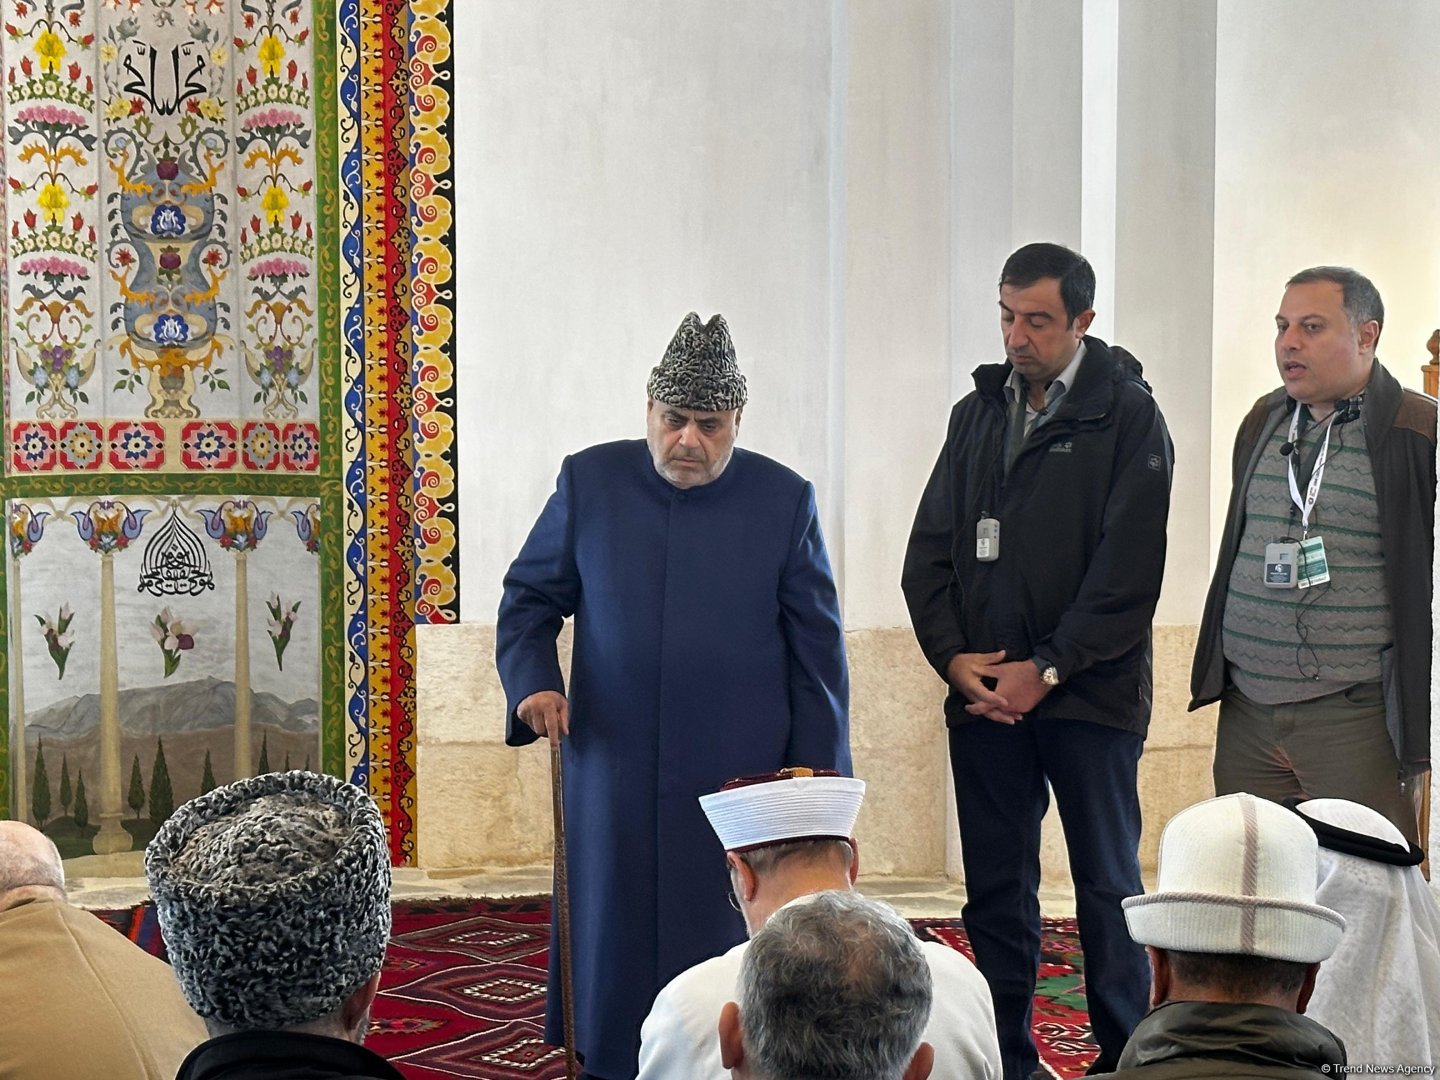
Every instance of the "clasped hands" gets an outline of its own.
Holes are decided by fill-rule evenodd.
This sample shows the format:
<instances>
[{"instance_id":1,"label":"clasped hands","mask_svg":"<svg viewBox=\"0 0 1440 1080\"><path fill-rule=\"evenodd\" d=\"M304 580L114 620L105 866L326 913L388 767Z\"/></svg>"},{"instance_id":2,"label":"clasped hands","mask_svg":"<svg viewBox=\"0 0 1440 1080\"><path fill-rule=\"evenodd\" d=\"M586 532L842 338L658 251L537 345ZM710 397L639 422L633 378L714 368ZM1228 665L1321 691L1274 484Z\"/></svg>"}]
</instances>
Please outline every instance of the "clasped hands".
<instances>
[{"instance_id":1,"label":"clasped hands","mask_svg":"<svg viewBox=\"0 0 1440 1080\"><path fill-rule=\"evenodd\" d=\"M1005 649L987 653L959 653L950 660L946 669L946 681L967 699L966 712L1011 726L1033 709L1052 687L1042 681L1034 662L1027 660L1005 662ZM995 690L989 689L982 680L987 678L995 679Z\"/></svg>"}]
</instances>

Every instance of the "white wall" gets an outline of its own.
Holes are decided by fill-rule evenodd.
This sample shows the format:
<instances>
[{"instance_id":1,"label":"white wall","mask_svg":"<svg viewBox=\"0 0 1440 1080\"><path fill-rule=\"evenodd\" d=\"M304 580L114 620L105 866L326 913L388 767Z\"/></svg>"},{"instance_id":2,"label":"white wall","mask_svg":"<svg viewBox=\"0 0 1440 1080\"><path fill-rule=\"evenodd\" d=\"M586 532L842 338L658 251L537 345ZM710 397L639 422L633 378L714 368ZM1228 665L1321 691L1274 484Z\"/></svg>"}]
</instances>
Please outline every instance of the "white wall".
<instances>
[{"instance_id":1,"label":"white wall","mask_svg":"<svg viewBox=\"0 0 1440 1080\"><path fill-rule=\"evenodd\" d=\"M839 534L839 497L831 488L832 269L832 45L844 5L766 0L721 4L677 4L656 0L619 0L559 7L526 0L466 0L455 5L457 61L458 323L462 618L493 622L503 573L551 488L563 454L598 441L642 436L646 378L687 310L726 314L751 388L741 432L742 444L770 453L816 480L829 532Z\"/></svg>"}]
</instances>

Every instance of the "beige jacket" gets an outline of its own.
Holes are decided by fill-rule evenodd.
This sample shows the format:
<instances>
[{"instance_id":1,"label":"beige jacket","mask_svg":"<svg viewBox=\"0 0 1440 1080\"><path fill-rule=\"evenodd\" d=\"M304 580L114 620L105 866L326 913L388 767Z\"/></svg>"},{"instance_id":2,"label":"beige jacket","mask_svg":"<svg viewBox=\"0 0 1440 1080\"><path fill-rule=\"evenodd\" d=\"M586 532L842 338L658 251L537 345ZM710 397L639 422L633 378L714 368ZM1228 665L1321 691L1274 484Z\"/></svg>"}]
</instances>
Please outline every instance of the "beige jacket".
<instances>
[{"instance_id":1,"label":"beige jacket","mask_svg":"<svg viewBox=\"0 0 1440 1080\"><path fill-rule=\"evenodd\" d=\"M167 963L149 955L88 912L54 900L30 900L0 912L0 1080L172 1080L188 1051L208 1037L202 1021L189 1007Z\"/></svg>"}]
</instances>

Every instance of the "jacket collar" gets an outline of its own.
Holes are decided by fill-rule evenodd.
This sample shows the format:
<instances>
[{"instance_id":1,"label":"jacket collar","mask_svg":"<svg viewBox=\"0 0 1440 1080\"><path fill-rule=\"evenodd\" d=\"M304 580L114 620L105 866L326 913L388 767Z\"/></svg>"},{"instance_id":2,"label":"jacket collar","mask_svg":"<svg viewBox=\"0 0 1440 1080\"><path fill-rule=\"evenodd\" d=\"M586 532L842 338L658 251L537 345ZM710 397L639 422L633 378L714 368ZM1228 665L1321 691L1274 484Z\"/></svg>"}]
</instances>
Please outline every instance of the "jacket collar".
<instances>
[{"instance_id":1,"label":"jacket collar","mask_svg":"<svg viewBox=\"0 0 1440 1080\"><path fill-rule=\"evenodd\" d=\"M1113 405L1116 382L1131 375L1117 361L1115 351L1101 339L1087 335L1083 339L1086 351L1073 387L1061 398L1056 413L1056 418L1082 419L1095 418L1107 414ZM1004 386L1014 368L1008 360L1002 363L981 365L972 372L976 388L982 397L994 398L1005 406Z\"/></svg>"},{"instance_id":2,"label":"jacket collar","mask_svg":"<svg viewBox=\"0 0 1440 1080\"><path fill-rule=\"evenodd\" d=\"M1268 1005L1179 1001L1162 1005L1144 1017L1134 1030L1119 1060L1120 1069L1156 1064L1178 1058L1212 1058L1311 1070L1347 1062L1342 1041L1326 1028L1304 1016Z\"/></svg>"},{"instance_id":3,"label":"jacket collar","mask_svg":"<svg viewBox=\"0 0 1440 1080\"><path fill-rule=\"evenodd\" d=\"M1404 388L1377 358L1373 364L1364 394L1363 413L1367 444L1372 450L1393 426L1404 395ZM1270 412L1260 438L1262 442L1269 437L1275 426L1295 409L1295 400L1289 396L1284 387L1279 387L1269 395Z\"/></svg>"},{"instance_id":4,"label":"jacket collar","mask_svg":"<svg viewBox=\"0 0 1440 1080\"><path fill-rule=\"evenodd\" d=\"M280 1080L287 1077L377 1078L381 1080L404 1080L403 1076L385 1060L363 1046L340 1039L305 1033L282 1031L253 1031L222 1035L200 1044L187 1057L179 1069L177 1080Z\"/></svg>"}]
</instances>

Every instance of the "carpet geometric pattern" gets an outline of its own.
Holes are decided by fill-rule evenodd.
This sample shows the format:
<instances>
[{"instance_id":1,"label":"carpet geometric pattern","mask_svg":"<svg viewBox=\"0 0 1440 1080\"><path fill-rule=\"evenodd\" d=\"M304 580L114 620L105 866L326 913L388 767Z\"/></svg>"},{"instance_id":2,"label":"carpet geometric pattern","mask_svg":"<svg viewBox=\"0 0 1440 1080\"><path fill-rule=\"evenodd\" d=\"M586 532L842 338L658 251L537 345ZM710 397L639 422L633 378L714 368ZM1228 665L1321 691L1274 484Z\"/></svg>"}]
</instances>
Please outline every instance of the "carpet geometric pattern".
<instances>
[{"instance_id":1,"label":"carpet geometric pattern","mask_svg":"<svg viewBox=\"0 0 1440 1080\"><path fill-rule=\"evenodd\" d=\"M557 1080L564 1076L564 1051L543 1042L545 988L549 943L549 897L515 899L399 902L394 905L392 936L366 1044L414 1080ZM1034 1033L1043 1066L1058 1080L1075 1080L1097 1056L1086 1016L1078 934L1073 920L1046 920L1042 932L1042 962L1035 1001ZM95 914L157 956L165 956L152 904ZM912 919L918 935L973 955L959 919Z\"/></svg>"}]
</instances>

